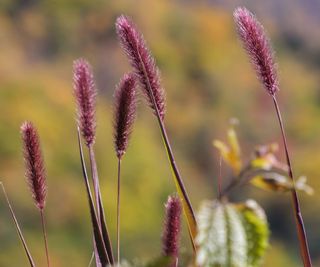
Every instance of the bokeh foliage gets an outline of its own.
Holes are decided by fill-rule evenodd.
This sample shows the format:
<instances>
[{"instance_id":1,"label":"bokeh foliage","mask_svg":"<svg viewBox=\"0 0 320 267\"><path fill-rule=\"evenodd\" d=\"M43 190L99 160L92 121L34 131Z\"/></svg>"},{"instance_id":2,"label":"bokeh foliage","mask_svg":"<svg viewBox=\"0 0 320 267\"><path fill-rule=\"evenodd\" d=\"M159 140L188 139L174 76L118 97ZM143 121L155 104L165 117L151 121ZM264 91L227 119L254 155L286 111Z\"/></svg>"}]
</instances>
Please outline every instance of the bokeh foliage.
<instances>
[{"instance_id":1,"label":"bokeh foliage","mask_svg":"<svg viewBox=\"0 0 320 267\"><path fill-rule=\"evenodd\" d=\"M50 249L54 266L86 265L91 255L91 239L90 224L77 147L75 121L75 106L72 94L72 60L79 57L86 57L93 65L99 90L98 113L97 158L108 221L115 240L115 214L116 160L112 143L112 98L115 85L129 67L118 45L114 29L114 19L122 13L132 16L143 32L162 72L162 78L167 94L167 113L166 120L179 165L194 206L198 207L201 200L215 196L219 157L211 144L213 138L223 138L230 117L235 116L241 120L238 130L244 144L243 153L248 159L254 145L278 141L279 135L271 104L257 81L236 37L232 19L232 8L196 1L119 1L5 0L0 2L0 155L1 179L6 187L36 259L40 264L44 262L39 220L25 183L19 131L19 126L25 119L32 120L39 129L46 161L49 191L47 212ZM320 239L319 223L320 195L317 194L320 156L317 150L320 145L320 119L319 68L314 57L303 57L304 50L293 50L280 25L263 16L261 20L266 26L275 45L281 78L280 100L289 137L296 175L305 174L315 190L315 197L301 195L303 211L309 236L312 255L317 265L320 255L317 250ZM168 194L174 191L170 170L154 118L144 104L140 106L131 144L123 164L123 176L122 255L130 259L137 257L148 258L158 255L160 248L160 234L163 215L163 206ZM245 187L233 194L235 201L253 197L265 208L271 227L271 246L266 254L265 266L299 266L299 257L290 206L290 196L276 195ZM25 266L25 259L2 196L0 206L0 266ZM182 243L186 250L190 250L188 238L186 234ZM310 40L301 38L301 43L319 42L314 36ZM229 176L227 168L223 168L224 178Z\"/></svg>"}]
</instances>

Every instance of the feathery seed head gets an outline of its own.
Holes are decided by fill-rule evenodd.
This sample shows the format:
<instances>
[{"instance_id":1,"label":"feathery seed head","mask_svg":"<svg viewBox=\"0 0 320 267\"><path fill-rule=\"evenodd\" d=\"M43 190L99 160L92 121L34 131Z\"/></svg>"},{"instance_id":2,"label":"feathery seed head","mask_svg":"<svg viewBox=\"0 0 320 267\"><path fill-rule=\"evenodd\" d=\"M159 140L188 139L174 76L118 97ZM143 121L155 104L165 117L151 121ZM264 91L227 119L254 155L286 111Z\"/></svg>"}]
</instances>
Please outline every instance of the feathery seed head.
<instances>
[{"instance_id":1,"label":"feathery seed head","mask_svg":"<svg viewBox=\"0 0 320 267\"><path fill-rule=\"evenodd\" d=\"M119 159L123 156L126 151L128 144L133 125L136 115L136 81L135 74L131 73L124 75L116 89L115 93L114 112L114 139L116 154Z\"/></svg>"},{"instance_id":2,"label":"feathery seed head","mask_svg":"<svg viewBox=\"0 0 320 267\"><path fill-rule=\"evenodd\" d=\"M39 136L36 129L31 122L24 122L21 127L21 133L23 144L23 152L26 169L26 177L34 200L36 205L40 210L44 209L45 205L46 196L47 190L44 163L41 151L40 145L40 141Z\"/></svg>"},{"instance_id":3,"label":"feathery seed head","mask_svg":"<svg viewBox=\"0 0 320 267\"><path fill-rule=\"evenodd\" d=\"M159 70L156 65L155 61L146 45L143 35L139 32L137 28L131 20L125 16L121 15L116 21L116 28L117 34L119 38L120 43L130 62L137 76L149 105L153 109L155 116L158 110L161 120L165 119L164 118L165 112L165 94L164 90L161 86L160 81L160 74Z\"/></svg>"},{"instance_id":4,"label":"feathery seed head","mask_svg":"<svg viewBox=\"0 0 320 267\"><path fill-rule=\"evenodd\" d=\"M245 8L239 7L234 12L234 19L237 26L238 33L244 47L247 52L256 71L261 82L268 92L269 94L274 95L279 89L276 67L273 56L273 52L268 38L263 27L253 14Z\"/></svg>"},{"instance_id":5,"label":"feathery seed head","mask_svg":"<svg viewBox=\"0 0 320 267\"><path fill-rule=\"evenodd\" d=\"M166 217L164 226L164 230L162 239L163 243L163 252L165 256L178 257L179 249L179 239L181 224L181 215L182 207L180 199L178 196L169 196L168 200L165 206L166 210Z\"/></svg>"},{"instance_id":6,"label":"feathery seed head","mask_svg":"<svg viewBox=\"0 0 320 267\"><path fill-rule=\"evenodd\" d=\"M77 106L77 115L78 125L80 129L87 146L93 145L95 141L95 133L96 127L95 112L96 94L96 90L92 71L91 67L87 61L83 59L79 59L74 62L73 67L73 71L74 93L76 98Z\"/></svg>"}]
</instances>

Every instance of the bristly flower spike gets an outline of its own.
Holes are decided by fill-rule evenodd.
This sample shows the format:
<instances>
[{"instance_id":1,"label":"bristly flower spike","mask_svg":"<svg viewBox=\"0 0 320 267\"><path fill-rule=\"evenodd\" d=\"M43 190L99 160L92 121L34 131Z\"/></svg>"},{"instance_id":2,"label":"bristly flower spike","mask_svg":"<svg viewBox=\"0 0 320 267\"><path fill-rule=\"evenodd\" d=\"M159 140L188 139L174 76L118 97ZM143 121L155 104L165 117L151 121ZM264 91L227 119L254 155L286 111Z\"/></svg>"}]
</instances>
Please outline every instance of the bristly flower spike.
<instances>
[{"instance_id":1,"label":"bristly flower spike","mask_svg":"<svg viewBox=\"0 0 320 267\"><path fill-rule=\"evenodd\" d=\"M284 126L279 106L277 101L276 94L279 88L275 64L273 58L271 46L262 25L257 20L246 8L237 8L234 13L234 18L237 25L239 35L247 52L250 57L253 64L263 85L272 97L274 104L283 142L288 168L288 175L294 183L294 178L292 168ZM312 267L312 263L309 251L308 242L298 196L298 195L294 186L291 191L293 208L300 248L300 251L303 263L305 267Z\"/></svg>"},{"instance_id":2,"label":"bristly flower spike","mask_svg":"<svg viewBox=\"0 0 320 267\"><path fill-rule=\"evenodd\" d=\"M179 252L179 243L181 223L181 217L182 207L181 202L178 196L169 196L168 200L165 206L166 210L166 216L164 226L164 230L162 239L163 243L163 255L171 257L176 261L172 266L176 266Z\"/></svg>"},{"instance_id":3,"label":"bristly flower spike","mask_svg":"<svg viewBox=\"0 0 320 267\"><path fill-rule=\"evenodd\" d=\"M85 59L79 59L74 62L73 67L74 77L73 75L74 88L74 92L76 99L77 103L77 107L78 125L80 129L87 146L92 146L95 141L95 137L96 123L95 116L96 90L92 70L91 66Z\"/></svg>"},{"instance_id":4,"label":"bristly flower spike","mask_svg":"<svg viewBox=\"0 0 320 267\"><path fill-rule=\"evenodd\" d=\"M165 111L165 94L164 90L161 86L160 81L160 72L155 63L155 60L151 54L142 35L131 20L125 16L121 15L116 21L116 30L122 46L129 59L132 66L136 74L143 89L143 92L146 97L150 107L153 109L155 115L157 115L157 110L162 121L164 119Z\"/></svg>"},{"instance_id":5,"label":"bristly flower spike","mask_svg":"<svg viewBox=\"0 0 320 267\"><path fill-rule=\"evenodd\" d=\"M50 262L48 250L48 245L46 231L44 215L44 211L46 199L47 189L44 162L40 146L40 139L37 130L31 122L24 122L21 127L21 132L23 144L23 149L24 159L26 167L26 177L34 200L36 205L39 210L40 214L46 253L47 263L48 267L50 266Z\"/></svg>"},{"instance_id":6,"label":"bristly flower spike","mask_svg":"<svg viewBox=\"0 0 320 267\"><path fill-rule=\"evenodd\" d=\"M175 184L179 195L184 204L183 209L187 220L189 233L194 251L196 250L194 241L196 236L196 231L197 225L196 220L192 206L176 163L170 143L164 123L165 109L165 93L163 88L160 83L160 73L150 52L142 35L132 21L127 17L122 15L116 19L116 30L120 43L130 62L141 86L148 103L157 119L163 140L172 169L174 176Z\"/></svg>"},{"instance_id":7,"label":"bristly flower spike","mask_svg":"<svg viewBox=\"0 0 320 267\"><path fill-rule=\"evenodd\" d=\"M124 154L125 154L128 144L133 125L136 115L136 81L135 74L130 73L124 75L116 89L115 93L114 112L114 140L116 153L118 158L121 159Z\"/></svg>"},{"instance_id":8,"label":"bristly flower spike","mask_svg":"<svg viewBox=\"0 0 320 267\"><path fill-rule=\"evenodd\" d=\"M120 183L121 161L122 157L125 153L127 149L131 132L136 115L136 76L134 73L130 73L124 75L116 89L115 93L114 112L114 141L116 154L118 158L118 176L117 199L117 258L118 266L120 266Z\"/></svg>"},{"instance_id":9,"label":"bristly flower spike","mask_svg":"<svg viewBox=\"0 0 320 267\"><path fill-rule=\"evenodd\" d=\"M274 95L279 90L279 86L275 62L274 61L272 48L269 40L263 27L260 23L250 11L243 7L238 7L234 12L234 19L237 26L238 33L244 47L248 54L260 80L265 88L269 94Z\"/></svg>"},{"instance_id":10,"label":"bristly flower spike","mask_svg":"<svg viewBox=\"0 0 320 267\"><path fill-rule=\"evenodd\" d=\"M45 168L40 146L40 141L39 136L35 127L31 122L24 122L21 127L21 132L23 144L23 149L24 159L26 167L26 177L30 188L32 193L33 198L37 207L41 210L44 210L47 190L45 174Z\"/></svg>"}]
</instances>

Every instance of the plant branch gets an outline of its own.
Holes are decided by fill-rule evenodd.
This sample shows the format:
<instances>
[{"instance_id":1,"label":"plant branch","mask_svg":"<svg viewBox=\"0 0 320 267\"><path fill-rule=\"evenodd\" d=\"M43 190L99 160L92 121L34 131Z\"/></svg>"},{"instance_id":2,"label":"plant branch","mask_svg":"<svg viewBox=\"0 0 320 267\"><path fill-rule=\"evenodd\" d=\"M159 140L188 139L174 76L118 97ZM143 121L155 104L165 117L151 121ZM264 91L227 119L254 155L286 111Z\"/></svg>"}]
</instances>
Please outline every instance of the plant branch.
<instances>
[{"instance_id":1,"label":"plant branch","mask_svg":"<svg viewBox=\"0 0 320 267\"><path fill-rule=\"evenodd\" d=\"M251 168L250 164L249 164L244 168L243 168L236 178L234 175L230 180L232 180L231 181L228 186L224 189L220 195L220 199L227 195L230 191L231 191L239 184L244 180L242 179L247 173Z\"/></svg>"},{"instance_id":2,"label":"plant branch","mask_svg":"<svg viewBox=\"0 0 320 267\"><path fill-rule=\"evenodd\" d=\"M283 123L281 114L277 100L275 95L272 95L275 108L279 124L281 131L282 138L284 146L286 159L288 167L288 176L292 179L293 187L291 191L293 209L295 214L295 218L300 247L300 251L304 266L307 267L312 267L312 264L309 251L307 237L305 229L302 215L300 207L299 199L296 191L294 183L294 179L291 162L289 154L286 136Z\"/></svg>"}]
</instances>

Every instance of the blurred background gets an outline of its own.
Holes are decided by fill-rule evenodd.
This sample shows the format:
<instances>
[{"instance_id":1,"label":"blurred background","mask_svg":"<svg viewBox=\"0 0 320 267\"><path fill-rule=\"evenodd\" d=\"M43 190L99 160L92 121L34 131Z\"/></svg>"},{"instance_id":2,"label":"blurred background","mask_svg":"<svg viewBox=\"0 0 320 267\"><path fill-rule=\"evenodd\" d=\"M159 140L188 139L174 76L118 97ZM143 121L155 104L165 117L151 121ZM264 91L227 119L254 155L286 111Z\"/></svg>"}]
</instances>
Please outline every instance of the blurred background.
<instances>
[{"instance_id":1,"label":"blurred background","mask_svg":"<svg viewBox=\"0 0 320 267\"><path fill-rule=\"evenodd\" d=\"M218 0L204 1L188 0L164 1L56 0L0 0L0 180L4 183L32 252L39 266L46 266L39 217L25 182L19 128L23 120L32 120L39 130L47 169L48 197L46 210L49 246L53 266L87 266L92 250L89 212L81 172L76 138L75 107L72 91L72 61L82 56L90 61L93 67L99 92L98 102L96 151L103 197L112 239L115 240L116 164L112 133L112 106L114 89L123 73L131 70L117 42L114 25L116 17L123 13L131 16L143 33L162 73L162 80L167 96L166 122L175 154L193 204L197 210L202 199L213 199L217 194L217 179L219 172L219 157L211 142L216 138L224 140L230 117L236 117L241 122L237 128L243 151L243 158L248 160L255 145L281 141L271 100L259 84L236 35L232 14L235 6L244 5L257 15L268 31L276 52L281 84L279 99L288 133L295 174L307 176L316 193L313 197L300 195L314 266L320 266L320 196L319 192L320 137L320 30L320 2L315 0L247 1ZM139 106L138 115L128 151L123 161L122 236L122 256L130 260L137 258L150 259L160 254L164 202L175 189L156 121L142 99ZM266 209L271 229L271 246L266 254L264 266L296 267L301 265L291 209L290 195L270 193L246 186L234 192L231 197L235 202L254 198ZM27 266L27 262L2 194L0 198L0 267ZM191 251L185 230L182 242L183 251ZM223 164L222 171L225 185L231 171Z\"/></svg>"}]
</instances>

